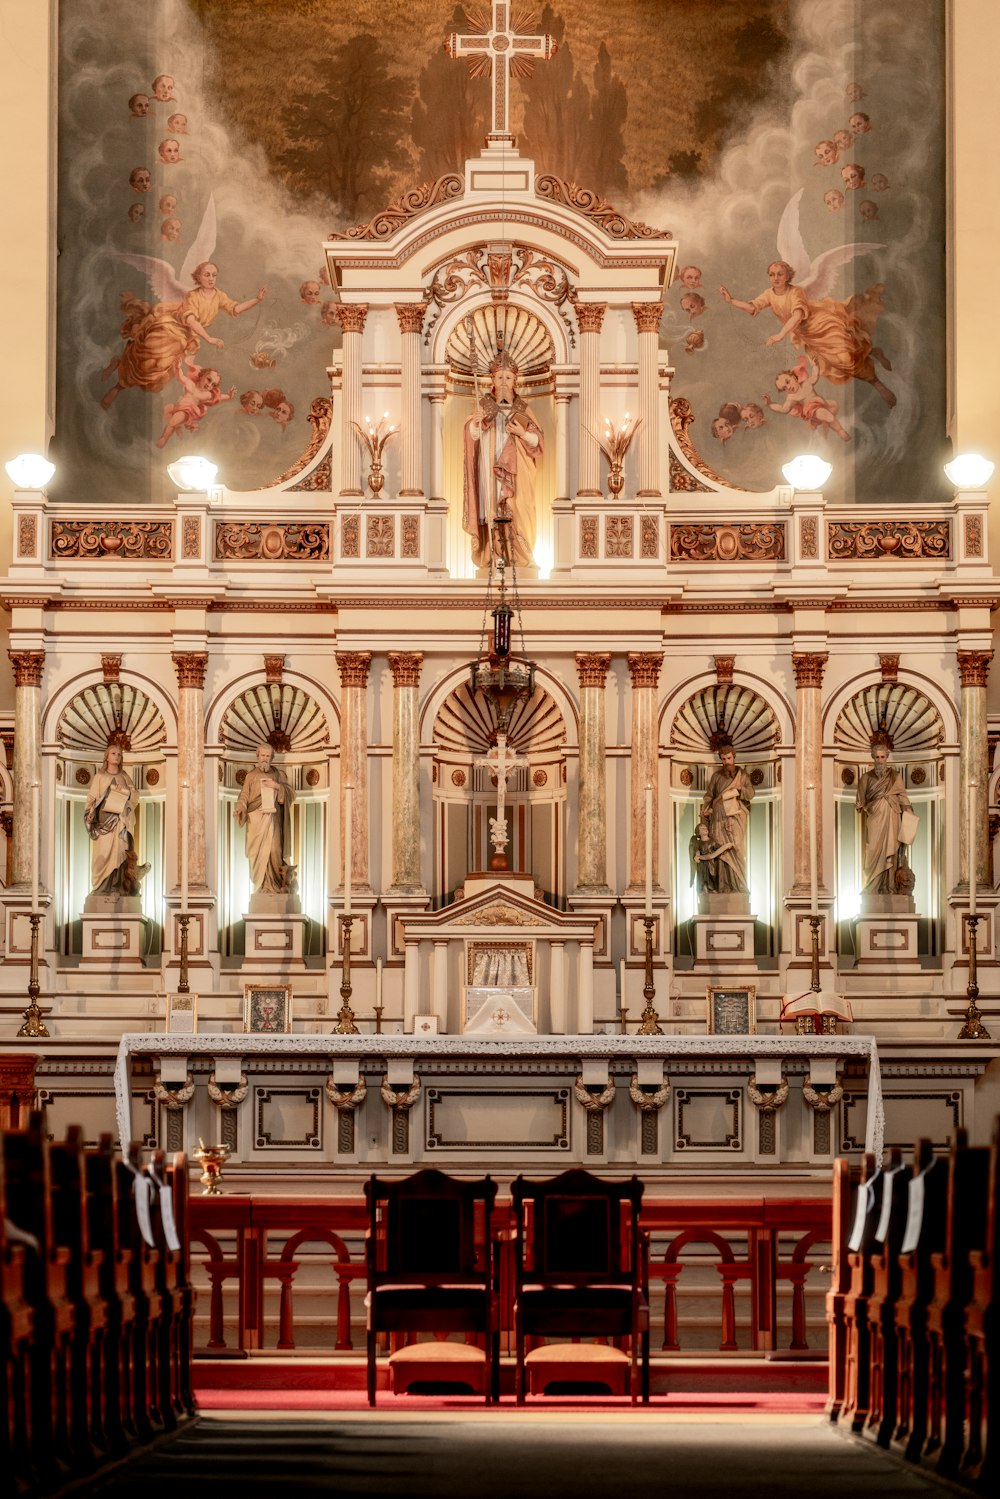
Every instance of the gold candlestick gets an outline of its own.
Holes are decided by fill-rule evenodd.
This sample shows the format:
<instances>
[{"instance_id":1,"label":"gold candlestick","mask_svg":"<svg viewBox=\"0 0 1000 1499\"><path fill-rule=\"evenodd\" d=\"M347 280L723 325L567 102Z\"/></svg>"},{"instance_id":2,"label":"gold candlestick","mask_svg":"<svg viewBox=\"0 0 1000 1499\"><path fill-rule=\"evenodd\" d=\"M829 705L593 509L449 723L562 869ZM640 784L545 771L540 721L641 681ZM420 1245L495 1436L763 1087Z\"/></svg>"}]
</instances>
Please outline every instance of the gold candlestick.
<instances>
[{"instance_id":1,"label":"gold candlestick","mask_svg":"<svg viewBox=\"0 0 1000 1499\"><path fill-rule=\"evenodd\" d=\"M645 933L645 979L643 994L646 1002L638 1028L638 1035L663 1035L659 1016L653 1005L655 993L653 978L653 932L654 918L647 915L644 919Z\"/></svg>"},{"instance_id":2,"label":"gold candlestick","mask_svg":"<svg viewBox=\"0 0 1000 1499\"><path fill-rule=\"evenodd\" d=\"M17 1033L19 1037L47 1038L49 1033L44 1023L38 1001L40 992L38 944L40 923L42 918L40 912L32 912L30 916L31 928L30 951L30 972L28 988L29 1004L24 1013L22 1025Z\"/></svg>"},{"instance_id":3,"label":"gold candlestick","mask_svg":"<svg viewBox=\"0 0 1000 1499\"><path fill-rule=\"evenodd\" d=\"M345 914L342 918L342 980L340 991L342 1003L334 1029L334 1034L358 1034L358 1028L355 1022L356 1018L349 1002L352 992L350 960L352 916Z\"/></svg>"},{"instance_id":4,"label":"gold candlestick","mask_svg":"<svg viewBox=\"0 0 1000 1499\"><path fill-rule=\"evenodd\" d=\"M977 929L980 918L977 914L970 913L967 918L969 947L969 977L967 987L967 1007L964 1024L959 1033L958 1039L990 1040L990 1033L982 1023L977 1003L979 992L977 977Z\"/></svg>"},{"instance_id":5,"label":"gold candlestick","mask_svg":"<svg viewBox=\"0 0 1000 1499\"><path fill-rule=\"evenodd\" d=\"M181 994L189 994L188 965L188 930L190 919L189 913L183 912L178 915L178 922L180 930L180 949L179 953L180 965L177 992Z\"/></svg>"}]
</instances>

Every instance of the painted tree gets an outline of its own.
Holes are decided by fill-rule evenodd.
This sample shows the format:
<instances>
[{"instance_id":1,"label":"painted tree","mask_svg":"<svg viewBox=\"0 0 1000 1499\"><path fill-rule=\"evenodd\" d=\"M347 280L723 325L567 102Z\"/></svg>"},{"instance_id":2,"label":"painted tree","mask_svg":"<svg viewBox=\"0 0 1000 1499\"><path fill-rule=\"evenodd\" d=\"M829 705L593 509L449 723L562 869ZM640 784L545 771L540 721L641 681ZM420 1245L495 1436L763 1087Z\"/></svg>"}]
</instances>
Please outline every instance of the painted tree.
<instances>
[{"instance_id":1,"label":"painted tree","mask_svg":"<svg viewBox=\"0 0 1000 1499\"><path fill-rule=\"evenodd\" d=\"M480 150L488 128L488 90L483 81L470 78L467 62L453 60L439 47L421 73L412 110L412 140L419 153L419 176L422 181L434 180L444 174L462 170L465 160ZM464 8L456 4L447 30L467 34L471 27Z\"/></svg>"}]
</instances>

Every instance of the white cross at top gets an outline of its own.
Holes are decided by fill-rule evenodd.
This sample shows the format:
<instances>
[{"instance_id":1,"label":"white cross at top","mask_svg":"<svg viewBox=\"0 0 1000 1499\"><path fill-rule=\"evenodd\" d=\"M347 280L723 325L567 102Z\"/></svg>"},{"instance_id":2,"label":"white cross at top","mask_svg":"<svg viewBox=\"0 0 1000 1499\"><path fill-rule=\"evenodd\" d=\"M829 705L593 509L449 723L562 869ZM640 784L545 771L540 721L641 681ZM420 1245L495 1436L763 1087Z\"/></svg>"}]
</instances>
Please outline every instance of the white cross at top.
<instances>
[{"instance_id":1,"label":"white cross at top","mask_svg":"<svg viewBox=\"0 0 1000 1499\"><path fill-rule=\"evenodd\" d=\"M518 34L511 23L511 0L492 0L492 15L489 19L484 11L477 18L483 29L472 35L451 34L444 44L445 51L454 59L466 55L470 60L470 76L478 78L492 75L491 127L487 140L490 145L514 146L514 139L509 127L510 77L529 77L533 71L533 58L539 57L547 61L555 54L559 45L549 33Z\"/></svg>"}]
</instances>

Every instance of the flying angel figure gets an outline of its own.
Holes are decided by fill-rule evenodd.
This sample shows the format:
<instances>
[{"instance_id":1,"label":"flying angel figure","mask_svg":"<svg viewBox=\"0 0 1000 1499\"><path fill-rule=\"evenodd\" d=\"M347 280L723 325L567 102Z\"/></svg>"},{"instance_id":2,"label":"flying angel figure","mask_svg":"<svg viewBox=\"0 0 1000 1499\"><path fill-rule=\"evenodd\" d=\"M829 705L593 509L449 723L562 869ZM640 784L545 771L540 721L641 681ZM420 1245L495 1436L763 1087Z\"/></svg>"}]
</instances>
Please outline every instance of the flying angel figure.
<instances>
[{"instance_id":1,"label":"flying angel figure","mask_svg":"<svg viewBox=\"0 0 1000 1499\"><path fill-rule=\"evenodd\" d=\"M255 297L238 304L217 286L218 265L210 258L215 248L217 225L214 198L210 197L197 235L186 256L178 277L166 261L153 257L115 252L113 258L143 272L156 299L153 304L143 303L129 293L122 293L122 305L127 317L120 330L126 347L102 374L105 379L115 374L116 384L100 398L102 407L108 410L122 390L134 387L152 394L162 391L172 380L178 379L182 361L196 352L202 340L221 351L225 343L207 331L221 311L235 318L259 304L267 293L263 286Z\"/></svg>"},{"instance_id":2,"label":"flying angel figure","mask_svg":"<svg viewBox=\"0 0 1000 1499\"><path fill-rule=\"evenodd\" d=\"M897 403L894 393L877 377L876 362L888 371L892 366L881 349L873 345L873 332L883 307L881 283L841 303L829 295L841 268L858 256L885 248L881 243L861 242L835 247L812 260L804 244L799 226L799 206L804 188L791 198L781 217L777 237L779 258L768 265L769 288L751 301L736 299L724 285L719 290L725 302L753 316L770 309L781 325L778 332L766 338L765 347L773 346L787 337L793 346L814 360L820 376L838 385L857 379L870 384L891 409Z\"/></svg>"}]
</instances>

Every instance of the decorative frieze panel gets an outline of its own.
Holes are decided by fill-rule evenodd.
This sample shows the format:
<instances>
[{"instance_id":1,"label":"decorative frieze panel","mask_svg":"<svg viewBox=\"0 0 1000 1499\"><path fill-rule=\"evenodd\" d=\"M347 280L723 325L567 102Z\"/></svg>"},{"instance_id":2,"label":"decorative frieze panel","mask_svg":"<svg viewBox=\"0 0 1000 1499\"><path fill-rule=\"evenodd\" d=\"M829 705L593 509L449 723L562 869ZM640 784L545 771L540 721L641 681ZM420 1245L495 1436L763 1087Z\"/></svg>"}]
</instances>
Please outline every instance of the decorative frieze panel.
<instances>
[{"instance_id":1,"label":"decorative frieze panel","mask_svg":"<svg viewBox=\"0 0 1000 1499\"><path fill-rule=\"evenodd\" d=\"M340 525L341 535L341 556L345 558L360 558L360 517L356 512L341 517Z\"/></svg>"},{"instance_id":2,"label":"decorative frieze panel","mask_svg":"<svg viewBox=\"0 0 1000 1499\"><path fill-rule=\"evenodd\" d=\"M594 516L585 516L580 519L580 557L589 560L598 559L598 518Z\"/></svg>"},{"instance_id":3,"label":"decorative frieze panel","mask_svg":"<svg viewBox=\"0 0 1000 1499\"><path fill-rule=\"evenodd\" d=\"M643 515L640 519L640 555L643 560L657 560L659 556L659 528L657 518L652 515Z\"/></svg>"},{"instance_id":4,"label":"decorative frieze panel","mask_svg":"<svg viewBox=\"0 0 1000 1499\"><path fill-rule=\"evenodd\" d=\"M784 561L786 553L785 524L780 522L736 523L695 523L670 526L670 556L672 561L724 563Z\"/></svg>"},{"instance_id":5,"label":"decorative frieze panel","mask_svg":"<svg viewBox=\"0 0 1000 1499\"><path fill-rule=\"evenodd\" d=\"M367 515L366 535L366 549L368 558L392 558L395 554L395 517L391 515L371 515Z\"/></svg>"},{"instance_id":6,"label":"decorative frieze panel","mask_svg":"<svg viewBox=\"0 0 1000 1499\"><path fill-rule=\"evenodd\" d=\"M813 515L799 517L799 549L800 557L804 560L818 560L819 550L818 531L819 527L818 518Z\"/></svg>"},{"instance_id":7,"label":"decorative frieze panel","mask_svg":"<svg viewBox=\"0 0 1000 1499\"><path fill-rule=\"evenodd\" d=\"M310 561L326 560L330 554L330 525L326 523L244 522L218 522L215 528L215 560Z\"/></svg>"},{"instance_id":8,"label":"decorative frieze panel","mask_svg":"<svg viewBox=\"0 0 1000 1499\"><path fill-rule=\"evenodd\" d=\"M400 521L400 556L404 559L414 559L419 557L420 545L420 524L418 515L403 515Z\"/></svg>"},{"instance_id":9,"label":"decorative frieze panel","mask_svg":"<svg viewBox=\"0 0 1000 1499\"><path fill-rule=\"evenodd\" d=\"M881 521L829 520L827 527L827 558L831 561L854 560L883 560L894 557L935 560L947 559L951 556L950 527L948 519L907 521L894 519Z\"/></svg>"},{"instance_id":10,"label":"decorative frieze panel","mask_svg":"<svg viewBox=\"0 0 1000 1499\"><path fill-rule=\"evenodd\" d=\"M964 529L965 553L968 558L980 558L984 557L983 530L983 519L981 515L976 514L964 516Z\"/></svg>"},{"instance_id":11,"label":"decorative frieze panel","mask_svg":"<svg viewBox=\"0 0 1000 1499\"><path fill-rule=\"evenodd\" d=\"M605 525L605 554L607 558L632 558L634 549L633 534L633 517L630 515L606 516Z\"/></svg>"},{"instance_id":12,"label":"decorative frieze panel","mask_svg":"<svg viewBox=\"0 0 1000 1499\"><path fill-rule=\"evenodd\" d=\"M100 560L114 557L148 561L173 561L173 523L170 519L147 521L97 520L93 521L52 519L50 533L50 557L55 560Z\"/></svg>"},{"instance_id":13,"label":"decorative frieze panel","mask_svg":"<svg viewBox=\"0 0 1000 1499\"><path fill-rule=\"evenodd\" d=\"M201 518L196 515L184 515L182 519L181 555L184 560L199 560L201 553Z\"/></svg>"},{"instance_id":14,"label":"decorative frieze panel","mask_svg":"<svg viewBox=\"0 0 1000 1499\"><path fill-rule=\"evenodd\" d=\"M37 551L38 539L38 518L33 513L19 516L17 538L17 556L22 557L34 557Z\"/></svg>"}]
</instances>

